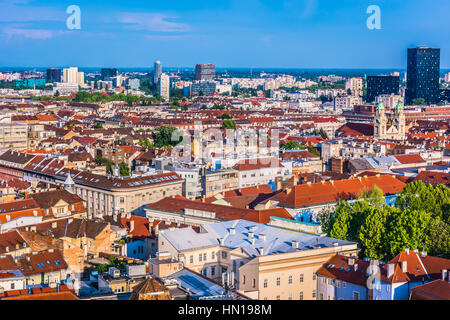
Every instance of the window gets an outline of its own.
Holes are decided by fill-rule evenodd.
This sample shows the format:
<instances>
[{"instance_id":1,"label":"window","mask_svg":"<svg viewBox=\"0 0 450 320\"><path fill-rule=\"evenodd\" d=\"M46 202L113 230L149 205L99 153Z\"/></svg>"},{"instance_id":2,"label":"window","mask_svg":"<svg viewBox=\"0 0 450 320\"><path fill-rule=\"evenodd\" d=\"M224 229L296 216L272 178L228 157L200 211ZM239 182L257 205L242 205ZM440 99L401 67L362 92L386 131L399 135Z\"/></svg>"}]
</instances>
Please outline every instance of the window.
<instances>
[{"instance_id":1,"label":"window","mask_svg":"<svg viewBox=\"0 0 450 320\"><path fill-rule=\"evenodd\" d=\"M202 254L199 254L199 260L201 263L203 256Z\"/></svg>"},{"instance_id":2,"label":"window","mask_svg":"<svg viewBox=\"0 0 450 320\"><path fill-rule=\"evenodd\" d=\"M222 258L225 259L227 258L227 252L223 251L222 252Z\"/></svg>"},{"instance_id":3,"label":"window","mask_svg":"<svg viewBox=\"0 0 450 320\"><path fill-rule=\"evenodd\" d=\"M303 291L301 291L299 296L299 300L303 300Z\"/></svg>"},{"instance_id":4,"label":"window","mask_svg":"<svg viewBox=\"0 0 450 320\"><path fill-rule=\"evenodd\" d=\"M203 256L203 260L206 261L207 259L207 253L204 253Z\"/></svg>"},{"instance_id":5,"label":"window","mask_svg":"<svg viewBox=\"0 0 450 320\"><path fill-rule=\"evenodd\" d=\"M323 293L320 293L320 299L318 300L324 300L323 297Z\"/></svg>"},{"instance_id":6,"label":"window","mask_svg":"<svg viewBox=\"0 0 450 320\"><path fill-rule=\"evenodd\" d=\"M213 267L215 266L211 267L211 276L215 276L215 267Z\"/></svg>"},{"instance_id":7,"label":"window","mask_svg":"<svg viewBox=\"0 0 450 320\"><path fill-rule=\"evenodd\" d=\"M321 277L322 283L325 284L327 283L326 279L327 280L325 277Z\"/></svg>"},{"instance_id":8,"label":"window","mask_svg":"<svg viewBox=\"0 0 450 320\"><path fill-rule=\"evenodd\" d=\"M316 280L317 278L317 277L316 273L313 273L313 280Z\"/></svg>"},{"instance_id":9,"label":"window","mask_svg":"<svg viewBox=\"0 0 450 320\"><path fill-rule=\"evenodd\" d=\"M191 255L190 258L190 262L192 265L193 261L193 255Z\"/></svg>"},{"instance_id":10,"label":"window","mask_svg":"<svg viewBox=\"0 0 450 320\"><path fill-rule=\"evenodd\" d=\"M280 300L280 295L278 295L277 297L276 295L276 300Z\"/></svg>"},{"instance_id":11,"label":"window","mask_svg":"<svg viewBox=\"0 0 450 320\"><path fill-rule=\"evenodd\" d=\"M300 283L303 283L304 281L304 274L300 274Z\"/></svg>"},{"instance_id":12,"label":"window","mask_svg":"<svg viewBox=\"0 0 450 320\"><path fill-rule=\"evenodd\" d=\"M328 283L329 285L333 285L333 280L332 279L328 279Z\"/></svg>"},{"instance_id":13,"label":"window","mask_svg":"<svg viewBox=\"0 0 450 320\"><path fill-rule=\"evenodd\" d=\"M386 291L389 292L390 292L390 287L388 284L386 287Z\"/></svg>"},{"instance_id":14,"label":"window","mask_svg":"<svg viewBox=\"0 0 450 320\"><path fill-rule=\"evenodd\" d=\"M246 278L244 274L242 282L244 285L245 283Z\"/></svg>"},{"instance_id":15,"label":"window","mask_svg":"<svg viewBox=\"0 0 450 320\"><path fill-rule=\"evenodd\" d=\"M353 292L353 300L359 300L359 292Z\"/></svg>"},{"instance_id":16,"label":"window","mask_svg":"<svg viewBox=\"0 0 450 320\"><path fill-rule=\"evenodd\" d=\"M11 290L14 290L15 288L15 284L13 281L10 286Z\"/></svg>"},{"instance_id":17,"label":"window","mask_svg":"<svg viewBox=\"0 0 450 320\"><path fill-rule=\"evenodd\" d=\"M252 286L254 287L252 288L256 288L256 279L253 279L252 283L253 282Z\"/></svg>"},{"instance_id":18,"label":"window","mask_svg":"<svg viewBox=\"0 0 450 320\"><path fill-rule=\"evenodd\" d=\"M276 285L279 286L280 286L280 281L281 283L280 278L279 276L276 280Z\"/></svg>"},{"instance_id":19,"label":"window","mask_svg":"<svg viewBox=\"0 0 450 320\"><path fill-rule=\"evenodd\" d=\"M313 290L312 293L312 297L315 298L316 298L316 290Z\"/></svg>"},{"instance_id":20,"label":"window","mask_svg":"<svg viewBox=\"0 0 450 320\"><path fill-rule=\"evenodd\" d=\"M215 258L215 252L213 252L215 251L211 252L211 259L214 260L215 260L216 256Z\"/></svg>"},{"instance_id":21,"label":"window","mask_svg":"<svg viewBox=\"0 0 450 320\"><path fill-rule=\"evenodd\" d=\"M342 281L342 287L345 288L346 288L346 282L344 281Z\"/></svg>"},{"instance_id":22,"label":"window","mask_svg":"<svg viewBox=\"0 0 450 320\"><path fill-rule=\"evenodd\" d=\"M339 288L340 288L340 284L341 284L340 280L336 280L336 287Z\"/></svg>"},{"instance_id":23,"label":"window","mask_svg":"<svg viewBox=\"0 0 450 320\"><path fill-rule=\"evenodd\" d=\"M264 288L267 288L268 286L268 279L265 279L264 282Z\"/></svg>"},{"instance_id":24,"label":"window","mask_svg":"<svg viewBox=\"0 0 450 320\"><path fill-rule=\"evenodd\" d=\"M289 276L288 280L288 284L292 284L292 276Z\"/></svg>"},{"instance_id":25,"label":"window","mask_svg":"<svg viewBox=\"0 0 450 320\"><path fill-rule=\"evenodd\" d=\"M288 300L292 300L292 293L289 293L288 296Z\"/></svg>"}]
</instances>

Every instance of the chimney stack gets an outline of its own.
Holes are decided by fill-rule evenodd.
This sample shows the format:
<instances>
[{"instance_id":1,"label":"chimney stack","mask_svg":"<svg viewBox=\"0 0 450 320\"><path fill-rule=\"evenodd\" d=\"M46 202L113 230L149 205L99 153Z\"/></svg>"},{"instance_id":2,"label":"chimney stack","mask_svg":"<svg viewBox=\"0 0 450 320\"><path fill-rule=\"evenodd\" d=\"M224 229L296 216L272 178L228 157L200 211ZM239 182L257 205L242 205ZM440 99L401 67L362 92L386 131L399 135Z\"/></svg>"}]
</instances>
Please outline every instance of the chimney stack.
<instances>
[{"instance_id":1,"label":"chimney stack","mask_svg":"<svg viewBox=\"0 0 450 320\"><path fill-rule=\"evenodd\" d=\"M348 262L349 265L352 266L354 265L355 261L356 260L352 257L349 257Z\"/></svg>"},{"instance_id":2,"label":"chimney stack","mask_svg":"<svg viewBox=\"0 0 450 320\"><path fill-rule=\"evenodd\" d=\"M409 248L405 248L405 252L408 256L409 254Z\"/></svg>"},{"instance_id":3,"label":"chimney stack","mask_svg":"<svg viewBox=\"0 0 450 320\"><path fill-rule=\"evenodd\" d=\"M401 265L402 272L406 273L407 271L407 261L403 261L402 260Z\"/></svg>"},{"instance_id":4,"label":"chimney stack","mask_svg":"<svg viewBox=\"0 0 450 320\"><path fill-rule=\"evenodd\" d=\"M441 280L445 281L447 277L448 270L446 269L442 269L441 272Z\"/></svg>"},{"instance_id":5,"label":"chimney stack","mask_svg":"<svg viewBox=\"0 0 450 320\"><path fill-rule=\"evenodd\" d=\"M134 220L130 220L130 231L128 232L133 232L135 227L135 221Z\"/></svg>"},{"instance_id":6,"label":"chimney stack","mask_svg":"<svg viewBox=\"0 0 450 320\"><path fill-rule=\"evenodd\" d=\"M389 278L394 274L395 266L395 265L391 263L387 265L387 278Z\"/></svg>"}]
</instances>

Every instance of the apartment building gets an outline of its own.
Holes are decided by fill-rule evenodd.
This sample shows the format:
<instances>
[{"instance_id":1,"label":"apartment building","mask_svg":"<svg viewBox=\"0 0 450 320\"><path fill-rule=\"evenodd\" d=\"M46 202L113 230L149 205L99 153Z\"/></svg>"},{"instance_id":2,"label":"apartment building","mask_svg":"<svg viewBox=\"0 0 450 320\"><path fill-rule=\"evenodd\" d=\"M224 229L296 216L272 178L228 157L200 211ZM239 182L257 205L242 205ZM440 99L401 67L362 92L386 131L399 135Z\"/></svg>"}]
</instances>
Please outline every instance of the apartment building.
<instances>
[{"instance_id":1,"label":"apartment building","mask_svg":"<svg viewBox=\"0 0 450 320\"><path fill-rule=\"evenodd\" d=\"M26 150L28 147L28 125L24 123L12 122L14 123L0 123L0 150L6 149L10 149L18 151L19 150Z\"/></svg>"},{"instance_id":2,"label":"apartment building","mask_svg":"<svg viewBox=\"0 0 450 320\"><path fill-rule=\"evenodd\" d=\"M267 184L275 181L276 177L288 178L292 176L292 162L282 162L276 158L265 158L263 159L259 158L257 159L250 159L239 161L235 166L234 164L233 169L238 171L239 183L239 188Z\"/></svg>"},{"instance_id":3,"label":"apartment building","mask_svg":"<svg viewBox=\"0 0 450 320\"><path fill-rule=\"evenodd\" d=\"M315 300L317 287L315 272L329 259L338 252L344 255L358 254L358 249L356 243L300 232L289 230L244 220L230 221L204 225L197 231L191 228L186 228L160 231L158 242L160 252L167 252L171 258L182 262L184 266L218 282L224 282L241 293L253 299L270 300Z\"/></svg>"},{"instance_id":4,"label":"apartment building","mask_svg":"<svg viewBox=\"0 0 450 320\"><path fill-rule=\"evenodd\" d=\"M55 158L47 158L40 156L32 156L12 151L8 151L0 156L0 163L7 167L19 169L24 173L23 179L30 182L36 181L48 183L58 186L62 186L72 194L76 194L85 201L88 218L99 217L116 213L124 214L128 213L143 214L143 206L169 196L182 194L183 179L173 172L148 176L136 177L118 177L95 174L90 172L67 169L64 162Z\"/></svg>"},{"instance_id":5,"label":"apartment building","mask_svg":"<svg viewBox=\"0 0 450 320\"><path fill-rule=\"evenodd\" d=\"M317 273L318 277L317 288L319 300L408 300L414 287L439 279L446 281L448 269L450 268L450 259L428 256L425 251L419 254L418 250L411 250L407 248L387 263L378 260L360 259L336 254L319 269Z\"/></svg>"}]
</instances>

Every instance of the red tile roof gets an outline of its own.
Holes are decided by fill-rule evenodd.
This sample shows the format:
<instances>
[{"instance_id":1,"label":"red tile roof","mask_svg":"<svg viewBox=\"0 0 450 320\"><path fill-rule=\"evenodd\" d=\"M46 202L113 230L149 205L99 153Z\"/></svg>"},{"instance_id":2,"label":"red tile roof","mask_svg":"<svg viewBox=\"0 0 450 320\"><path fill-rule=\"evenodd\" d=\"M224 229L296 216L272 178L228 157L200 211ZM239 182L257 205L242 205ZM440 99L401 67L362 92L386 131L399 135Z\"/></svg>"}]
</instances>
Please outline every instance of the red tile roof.
<instances>
[{"instance_id":1,"label":"red tile roof","mask_svg":"<svg viewBox=\"0 0 450 320\"><path fill-rule=\"evenodd\" d=\"M257 210L238 208L222 205L204 203L190 200L180 196L176 196L172 197L167 197L146 207L155 210L161 210L166 212L183 213L188 209L200 210L215 213L217 219L226 220L234 220L241 219L261 223L268 223L270 220L270 216L275 216L287 219L292 219L292 216L283 208L278 208L266 210Z\"/></svg>"},{"instance_id":2,"label":"red tile roof","mask_svg":"<svg viewBox=\"0 0 450 320\"><path fill-rule=\"evenodd\" d=\"M420 285L412 288L410 300L450 300L450 281L438 279L431 282Z\"/></svg>"},{"instance_id":3,"label":"red tile roof","mask_svg":"<svg viewBox=\"0 0 450 320\"><path fill-rule=\"evenodd\" d=\"M426 161L418 154L407 154L403 155L396 155L394 156L400 163L405 164L406 164L425 163Z\"/></svg>"},{"instance_id":4,"label":"red tile roof","mask_svg":"<svg viewBox=\"0 0 450 320\"><path fill-rule=\"evenodd\" d=\"M266 168L272 168L283 167L282 163L279 159L275 158L265 158L263 159L248 159L239 161L238 163L233 166L233 169L240 171L257 170L257 169Z\"/></svg>"},{"instance_id":5,"label":"red tile roof","mask_svg":"<svg viewBox=\"0 0 450 320\"><path fill-rule=\"evenodd\" d=\"M383 190L384 194L395 194L401 191L404 187L405 183L389 175L381 175L364 178L363 176L357 179L342 180L322 182L313 184L296 185L283 201L279 204L283 206L296 208L297 207L304 207L329 203L333 203L339 200L348 200L357 198L361 190L366 189L371 189L376 185Z\"/></svg>"}]
</instances>

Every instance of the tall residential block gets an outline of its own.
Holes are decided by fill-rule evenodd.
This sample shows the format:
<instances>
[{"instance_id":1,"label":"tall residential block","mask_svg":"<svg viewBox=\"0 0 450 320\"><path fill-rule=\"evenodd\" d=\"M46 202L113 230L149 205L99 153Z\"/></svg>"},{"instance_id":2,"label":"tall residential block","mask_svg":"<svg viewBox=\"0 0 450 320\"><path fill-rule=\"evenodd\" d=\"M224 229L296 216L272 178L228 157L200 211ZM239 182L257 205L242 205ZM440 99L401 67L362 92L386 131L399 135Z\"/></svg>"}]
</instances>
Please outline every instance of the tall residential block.
<instances>
[{"instance_id":1,"label":"tall residential block","mask_svg":"<svg viewBox=\"0 0 450 320\"><path fill-rule=\"evenodd\" d=\"M413 100L416 99L423 98L426 104L437 104L439 101L439 96L440 92L439 88L440 66L440 48L418 47L416 48L408 48L407 61L407 79L406 102L407 106L413 104Z\"/></svg>"}]
</instances>

